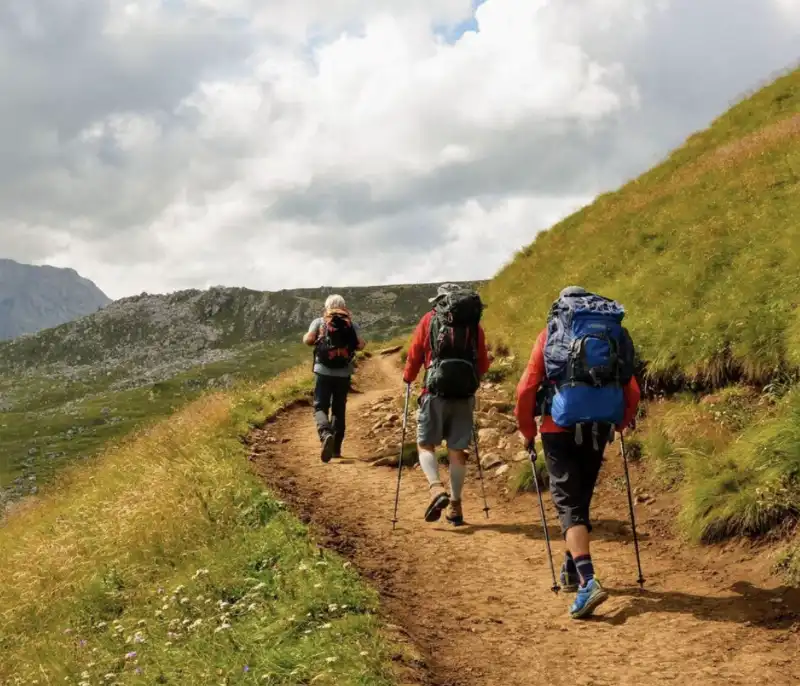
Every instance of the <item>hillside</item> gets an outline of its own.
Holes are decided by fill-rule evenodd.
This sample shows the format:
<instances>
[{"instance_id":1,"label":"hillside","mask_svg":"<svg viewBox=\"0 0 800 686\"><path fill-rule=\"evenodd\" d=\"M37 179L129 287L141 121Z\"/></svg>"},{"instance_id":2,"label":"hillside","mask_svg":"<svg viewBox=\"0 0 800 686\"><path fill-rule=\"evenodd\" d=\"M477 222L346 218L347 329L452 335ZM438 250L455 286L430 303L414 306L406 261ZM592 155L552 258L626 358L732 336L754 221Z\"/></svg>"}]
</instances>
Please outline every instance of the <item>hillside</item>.
<instances>
[{"instance_id":1,"label":"hillside","mask_svg":"<svg viewBox=\"0 0 800 686\"><path fill-rule=\"evenodd\" d=\"M47 266L36 266L21 264L12 260L0 259L0 341L56 326L94 312L112 301L91 281L80 276L73 269L64 269Z\"/></svg>"},{"instance_id":2,"label":"hillside","mask_svg":"<svg viewBox=\"0 0 800 686\"><path fill-rule=\"evenodd\" d=\"M629 311L628 323L653 382L694 381L717 385L740 377L759 384L800 368L800 223L800 70L795 70L730 110L671 154L666 161L614 193L610 193L541 234L486 286L487 325L496 339L504 339L516 352L527 352L533 335L544 323L549 306L564 285L576 283L619 299Z\"/></svg>"},{"instance_id":3,"label":"hillside","mask_svg":"<svg viewBox=\"0 0 800 686\"><path fill-rule=\"evenodd\" d=\"M647 407L647 418L632 441L641 445L644 459L660 486L677 492L681 502L679 526L682 533L695 540L709 541L740 534L757 535L774 529L790 534L800 513L800 312L800 70L793 71L751 96L689 139L657 167L543 232L485 287L487 332L498 348L508 347L515 358L514 379L560 288L573 283L618 299L627 308L626 320L645 368L643 379L648 393L669 396ZM778 564L800 580L800 555L790 549Z\"/></svg>"},{"instance_id":4,"label":"hillside","mask_svg":"<svg viewBox=\"0 0 800 686\"><path fill-rule=\"evenodd\" d=\"M300 335L322 308L326 296L334 291L344 295L367 339L380 340L408 330L429 306L427 301L437 284L372 287L305 289L270 293L230 287L183 291L167 295L141 295L116 301L94 314L36 334L0 344L0 502L38 491L39 485L71 460L90 457L109 441L119 439L147 421L165 416L208 390L227 388L241 380L260 382L297 363L310 361L310 350L300 343Z\"/></svg>"}]
</instances>

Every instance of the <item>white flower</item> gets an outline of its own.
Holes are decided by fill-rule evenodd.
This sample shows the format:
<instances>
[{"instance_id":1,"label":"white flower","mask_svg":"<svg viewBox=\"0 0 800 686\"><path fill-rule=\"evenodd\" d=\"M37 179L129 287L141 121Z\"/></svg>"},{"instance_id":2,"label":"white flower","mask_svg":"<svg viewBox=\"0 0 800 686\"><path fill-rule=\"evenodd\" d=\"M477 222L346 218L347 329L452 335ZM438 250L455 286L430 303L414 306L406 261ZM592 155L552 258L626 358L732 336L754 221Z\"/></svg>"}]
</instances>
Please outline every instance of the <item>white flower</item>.
<instances>
[{"instance_id":1,"label":"white flower","mask_svg":"<svg viewBox=\"0 0 800 686\"><path fill-rule=\"evenodd\" d=\"M330 664L333 663L335 663L338 659L338 658L334 656L330 656L325 659L326 662Z\"/></svg>"}]
</instances>

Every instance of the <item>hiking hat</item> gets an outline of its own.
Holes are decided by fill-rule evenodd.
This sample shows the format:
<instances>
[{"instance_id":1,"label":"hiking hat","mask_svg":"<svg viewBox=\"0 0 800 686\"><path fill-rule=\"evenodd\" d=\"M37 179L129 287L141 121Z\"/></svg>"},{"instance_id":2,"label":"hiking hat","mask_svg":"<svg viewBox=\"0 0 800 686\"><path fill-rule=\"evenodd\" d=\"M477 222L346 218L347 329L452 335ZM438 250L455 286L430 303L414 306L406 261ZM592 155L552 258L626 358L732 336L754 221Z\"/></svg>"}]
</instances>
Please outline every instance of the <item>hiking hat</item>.
<instances>
[{"instance_id":1,"label":"hiking hat","mask_svg":"<svg viewBox=\"0 0 800 686\"><path fill-rule=\"evenodd\" d=\"M462 288L458 284L452 283L444 283L438 287L436 296L429 298L429 302L433 303L442 298L450 294L461 290Z\"/></svg>"},{"instance_id":2,"label":"hiking hat","mask_svg":"<svg viewBox=\"0 0 800 686\"><path fill-rule=\"evenodd\" d=\"M571 296L584 295L588 293L583 287L579 286L569 286L561 290L559 298Z\"/></svg>"}]
</instances>

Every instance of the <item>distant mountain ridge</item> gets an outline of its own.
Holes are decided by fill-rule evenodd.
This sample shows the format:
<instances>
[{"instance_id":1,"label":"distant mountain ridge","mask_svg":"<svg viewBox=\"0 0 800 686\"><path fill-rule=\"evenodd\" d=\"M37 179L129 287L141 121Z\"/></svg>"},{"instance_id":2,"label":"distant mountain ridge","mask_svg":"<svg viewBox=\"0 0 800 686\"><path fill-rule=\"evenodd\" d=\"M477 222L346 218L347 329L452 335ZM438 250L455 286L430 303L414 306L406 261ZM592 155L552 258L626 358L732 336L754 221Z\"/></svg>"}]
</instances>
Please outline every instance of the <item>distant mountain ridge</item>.
<instances>
[{"instance_id":1,"label":"distant mountain ridge","mask_svg":"<svg viewBox=\"0 0 800 686\"><path fill-rule=\"evenodd\" d=\"M149 378L167 378L177 371L235 356L242 346L272 342L297 343L313 318L321 313L325 299L330 293L340 293L345 299L366 338L385 339L407 331L430 306L428 298L435 294L438 283L368 287L330 287L263 292L244 288L216 287L205 290L191 289L164 295L143 294L115 301L94 314L35 334L0 343L0 373L17 373L32 369L50 368L59 375L80 376L90 369L93 375L126 369L132 378L144 374ZM479 288L482 282L464 282L468 286Z\"/></svg>"},{"instance_id":2,"label":"distant mountain ridge","mask_svg":"<svg viewBox=\"0 0 800 686\"><path fill-rule=\"evenodd\" d=\"M10 259L0 259L0 340L7 340L60 325L86 315L93 313L112 302L92 281L81 276L73 269L48 266L37 266L22 264Z\"/></svg>"}]
</instances>

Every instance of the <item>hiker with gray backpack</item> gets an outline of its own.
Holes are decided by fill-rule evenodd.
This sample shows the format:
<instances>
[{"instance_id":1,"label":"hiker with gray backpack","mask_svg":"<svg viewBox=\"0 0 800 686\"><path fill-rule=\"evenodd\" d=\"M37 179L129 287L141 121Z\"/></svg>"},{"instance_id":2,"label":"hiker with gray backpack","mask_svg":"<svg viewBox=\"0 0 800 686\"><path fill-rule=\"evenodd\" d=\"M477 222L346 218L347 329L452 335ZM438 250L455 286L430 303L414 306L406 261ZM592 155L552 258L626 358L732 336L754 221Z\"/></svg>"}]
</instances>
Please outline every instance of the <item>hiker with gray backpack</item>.
<instances>
[{"instance_id":1,"label":"hiker with gray backpack","mask_svg":"<svg viewBox=\"0 0 800 686\"><path fill-rule=\"evenodd\" d=\"M447 507L446 520L456 526L463 524L462 494L466 472L466 455L474 433L475 394L479 388L481 377L488 371L490 363L483 329L480 323L483 305L477 293L456 284L446 283L438 288L436 296L430 299L433 309L424 315L413 334L402 378L407 385L406 400L421 368L426 368L423 388L418 400L418 422L417 439L420 465L429 482L430 500L424 516L426 522L436 522ZM447 443L451 492L446 491L441 480L435 451L443 440Z\"/></svg>"},{"instance_id":2,"label":"hiker with gray backpack","mask_svg":"<svg viewBox=\"0 0 800 686\"><path fill-rule=\"evenodd\" d=\"M516 419L533 464L536 457L534 440L537 434L536 416L541 418L540 431L552 498L557 511L566 545L565 558L561 568L560 581L564 590L575 592L576 597L570 608L571 618L588 617L608 596L595 572L590 550L590 505L606 447L617 430L621 435L634 421L641 392L634 374L634 344L623 324L624 308L617 302L573 286L563 289L551 308L546 327L538 336L526 369L517 386ZM627 467L623 442L623 454L640 583L644 581L641 574ZM559 588L552 565L544 511L539 493L541 511L555 591Z\"/></svg>"},{"instance_id":3,"label":"hiker with gray backpack","mask_svg":"<svg viewBox=\"0 0 800 686\"><path fill-rule=\"evenodd\" d=\"M303 338L304 344L314 347L314 358L313 371L316 377L314 396L314 415L321 444L321 461L327 463L334 457L341 457L346 427L346 407L354 366L355 352L365 347L365 342L361 337L342 296L334 294L326 299L323 315L313 320Z\"/></svg>"}]
</instances>

